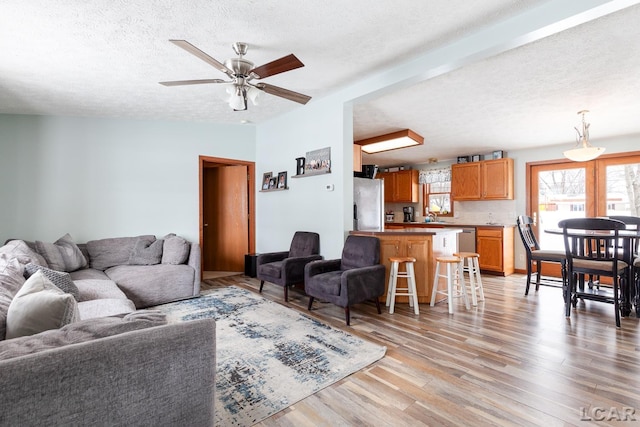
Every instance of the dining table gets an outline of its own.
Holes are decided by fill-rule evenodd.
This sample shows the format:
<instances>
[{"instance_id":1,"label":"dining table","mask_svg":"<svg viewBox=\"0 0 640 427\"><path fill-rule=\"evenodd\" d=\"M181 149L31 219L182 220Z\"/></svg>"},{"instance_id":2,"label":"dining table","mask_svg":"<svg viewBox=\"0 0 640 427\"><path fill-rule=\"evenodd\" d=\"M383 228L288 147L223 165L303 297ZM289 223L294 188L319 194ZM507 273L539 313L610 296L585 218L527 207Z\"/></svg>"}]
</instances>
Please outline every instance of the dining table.
<instances>
[{"instance_id":1,"label":"dining table","mask_svg":"<svg viewBox=\"0 0 640 427\"><path fill-rule=\"evenodd\" d=\"M618 249L622 250L620 259L628 264L627 274L620 288L621 292L620 313L623 317L628 317L634 307L635 308L636 316L640 318L640 281L635 280L636 274L640 274L640 272L635 272L633 266L635 257L638 256L636 252L640 238L640 228L636 229L628 229L618 230L618 236L619 242ZM614 231L602 230L590 230L568 229L567 233L569 237L604 236ZM563 235L564 232L562 228L550 228L543 231L547 233L555 235Z\"/></svg>"}]
</instances>

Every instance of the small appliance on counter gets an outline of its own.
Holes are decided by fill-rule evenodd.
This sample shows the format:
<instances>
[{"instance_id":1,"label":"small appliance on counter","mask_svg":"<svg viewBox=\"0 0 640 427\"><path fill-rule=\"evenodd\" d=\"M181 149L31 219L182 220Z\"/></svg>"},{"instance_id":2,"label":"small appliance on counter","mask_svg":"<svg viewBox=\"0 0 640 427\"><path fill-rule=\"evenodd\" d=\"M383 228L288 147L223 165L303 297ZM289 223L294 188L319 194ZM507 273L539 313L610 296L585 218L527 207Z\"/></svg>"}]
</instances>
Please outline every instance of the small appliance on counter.
<instances>
[{"instance_id":1,"label":"small appliance on counter","mask_svg":"<svg viewBox=\"0 0 640 427\"><path fill-rule=\"evenodd\" d=\"M388 212L385 214L386 222L393 222L395 217L394 213L392 212Z\"/></svg>"},{"instance_id":2,"label":"small appliance on counter","mask_svg":"<svg viewBox=\"0 0 640 427\"><path fill-rule=\"evenodd\" d=\"M410 206L406 206L408 207L403 207L404 218L404 222L414 222L414 207Z\"/></svg>"}]
</instances>

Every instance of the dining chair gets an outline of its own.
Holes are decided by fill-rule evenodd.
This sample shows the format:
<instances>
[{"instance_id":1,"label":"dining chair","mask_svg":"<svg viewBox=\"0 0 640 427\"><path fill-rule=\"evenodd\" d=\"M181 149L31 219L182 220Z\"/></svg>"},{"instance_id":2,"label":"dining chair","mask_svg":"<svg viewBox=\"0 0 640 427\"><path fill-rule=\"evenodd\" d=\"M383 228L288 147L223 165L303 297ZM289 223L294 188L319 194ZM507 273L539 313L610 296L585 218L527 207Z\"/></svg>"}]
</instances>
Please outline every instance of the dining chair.
<instances>
[{"instance_id":1,"label":"dining chair","mask_svg":"<svg viewBox=\"0 0 640 427\"><path fill-rule=\"evenodd\" d=\"M516 221L521 238L526 251L527 259L527 279L525 291L526 296L529 292L534 261L536 265L536 291L539 290L540 283L542 262L546 262L561 263L563 285L565 283L566 267L566 255L564 250L541 250L539 244L532 229L533 220L530 216L519 215Z\"/></svg>"},{"instance_id":2,"label":"dining chair","mask_svg":"<svg viewBox=\"0 0 640 427\"><path fill-rule=\"evenodd\" d=\"M630 297L633 304L635 306L636 316L640 318L640 217L636 216L609 216L608 218L624 222L627 230L636 230L639 234L630 240L629 248L630 252L624 261L630 263L628 283L630 290Z\"/></svg>"},{"instance_id":3,"label":"dining chair","mask_svg":"<svg viewBox=\"0 0 640 427\"><path fill-rule=\"evenodd\" d=\"M617 246L619 239L619 231L625 229L625 224L621 221L604 218L573 218L560 221L558 225L562 229L565 248L567 267L567 285L565 289L565 297L566 317L570 317L571 305L576 308L578 299L609 303L614 304L616 326L620 328L620 308L621 282L626 281L626 271L628 264L619 258L616 252L609 249ZM603 277L611 277L612 283L611 288L603 286L592 286L593 277ZM589 276L589 285L585 287L585 276Z\"/></svg>"}]
</instances>

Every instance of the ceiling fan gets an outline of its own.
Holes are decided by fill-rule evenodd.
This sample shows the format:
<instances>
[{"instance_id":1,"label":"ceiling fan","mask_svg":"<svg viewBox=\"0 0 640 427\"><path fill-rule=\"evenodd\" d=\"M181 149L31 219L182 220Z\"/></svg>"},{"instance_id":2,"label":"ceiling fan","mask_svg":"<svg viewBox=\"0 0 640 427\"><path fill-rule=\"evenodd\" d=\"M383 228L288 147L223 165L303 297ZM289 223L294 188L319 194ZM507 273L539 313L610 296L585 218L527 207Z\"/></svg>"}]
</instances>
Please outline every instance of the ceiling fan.
<instances>
[{"instance_id":1,"label":"ceiling fan","mask_svg":"<svg viewBox=\"0 0 640 427\"><path fill-rule=\"evenodd\" d=\"M261 79L298 68L305 66L295 55L291 54L255 68L253 63L243 58L249 48L246 43L236 42L231 46L239 57L228 59L223 64L185 40L168 40L172 43L201 59L227 75L231 80L211 79L173 81L158 82L165 86L174 86L212 83L229 85L227 92L229 96L227 102L236 111L247 110L247 97L256 105L256 97L263 92L303 104L307 104L311 97L287 89L261 82L252 83L253 79Z\"/></svg>"}]
</instances>

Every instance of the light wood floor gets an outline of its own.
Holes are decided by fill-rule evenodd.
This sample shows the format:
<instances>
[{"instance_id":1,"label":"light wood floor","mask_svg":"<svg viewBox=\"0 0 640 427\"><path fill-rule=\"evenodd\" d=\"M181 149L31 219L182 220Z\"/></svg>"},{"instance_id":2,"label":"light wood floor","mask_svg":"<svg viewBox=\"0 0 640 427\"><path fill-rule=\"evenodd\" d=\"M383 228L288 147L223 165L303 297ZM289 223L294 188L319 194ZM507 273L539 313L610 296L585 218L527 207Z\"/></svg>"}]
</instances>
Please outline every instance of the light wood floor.
<instances>
[{"instance_id":1,"label":"light wood floor","mask_svg":"<svg viewBox=\"0 0 640 427\"><path fill-rule=\"evenodd\" d=\"M351 328L345 326L343 309L327 303L315 303L312 312L306 310L308 299L301 290L294 289L289 292L290 303L284 304L282 287L266 283L263 296L363 338L387 347L386 356L370 366L262 421L258 426L493 426L537 426L640 425L640 342L637 317L622 318L622 328L616 329L612 305L590 301L579 302L570 319L565 318L561 289L544 286L524 297L524 276L515 274L506 278L483 275L486 300L467 312L461 300L456 301L453 315L448 315L446 303L439 303L433 308L421 303L418 317L404 304L396 304L396 314L377 314L374 303L359 304L352 308ZM234 285L257 292L260 281L240 275L209 280L214 286ZM626 422L595 422L604 419L624 419L626 415Z\"/></svg>"}]
</instances>

